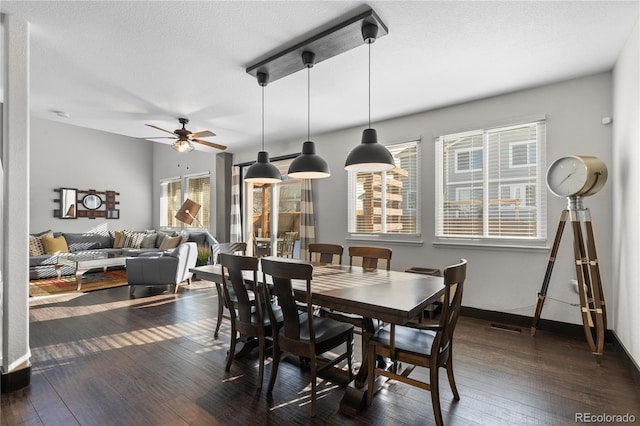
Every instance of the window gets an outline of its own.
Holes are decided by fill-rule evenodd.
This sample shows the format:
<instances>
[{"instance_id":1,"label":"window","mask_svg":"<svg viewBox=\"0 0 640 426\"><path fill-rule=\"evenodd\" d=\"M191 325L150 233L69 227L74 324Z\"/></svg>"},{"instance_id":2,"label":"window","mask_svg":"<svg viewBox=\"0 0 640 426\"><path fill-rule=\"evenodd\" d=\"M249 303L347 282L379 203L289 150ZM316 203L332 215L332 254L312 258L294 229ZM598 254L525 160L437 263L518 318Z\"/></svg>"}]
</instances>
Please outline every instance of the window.
<instances>
[{"instance_id":1,"label":"window","mask_svg":"<svg viewBox=\"0 0 640 426\"><path fill-rule=\"evenodd\" d=\"M287 174L289 166L295 157L283 159L272 159L271 163L278 168L283 178L282 182L275 184L246 183L242 199L244 215L243 231L245 236L245 241L254 241L253 254L259 256L272 254L277 255L284 255L283 239L286 233L296 233L296 239L300 240L300 223L303 181L299 179L289 178ZM292 257L299 257L299 244L294 242ZM272 241L276 241L276 245L272 247ZM242 170L243 175L247 170ZM243 167L248 168L249 164Z\"/></svg>"},{"instance_id":2,"label":"window","mask_svg":"<svg viewBox=\"0 0 640 426\"><path fill-rule=\"evenodd\" d=\"M210 209L210 198L211 190L209 173L205 174L191 175L168 179L161 182L160 217L160 226L180 228L178 227L202 228L209 229L211 212ZM176 219L175 215L187 198L201 205L201 207L191 225L184 224ZM185 192L182 188L186 188Z\"/></svg>"},{"instance_id":3,"label":"window","mask_svg":"<svg viewBox=\"0 0 640 426\"><path fill-rule=\"evenodd\" d=\"M436 237L441 240L466 239L494 241L514 239L525 240L546 240L546 192L544 188L544 179L545 121L538 121L512 126L445 135L436 139Z\"/></svg>"},{"instance_id":4,"label":"window","mask_svg":"<svg viewBox=\"0 0 640 426\"><path fill-rule=\"evenodd\" d=\"M387 147L395 159L395 168L385 172L349 172L349 232L360 234L419 234L419 191L418 184L419 144L417 140L412 142L389 145Z\"/></svg>"}]
</instances>

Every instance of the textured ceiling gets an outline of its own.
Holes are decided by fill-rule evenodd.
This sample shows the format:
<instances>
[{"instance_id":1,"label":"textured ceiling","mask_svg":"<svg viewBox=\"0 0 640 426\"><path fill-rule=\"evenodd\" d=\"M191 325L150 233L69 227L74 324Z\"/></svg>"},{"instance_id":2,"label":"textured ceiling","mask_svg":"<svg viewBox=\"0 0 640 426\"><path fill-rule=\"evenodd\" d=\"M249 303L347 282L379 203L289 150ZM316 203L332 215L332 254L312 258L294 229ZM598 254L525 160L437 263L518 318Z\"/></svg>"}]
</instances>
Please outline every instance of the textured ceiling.
<instances>
[{"instance_id":1,"label":"textured ceiling","mask_svg":"<svg viewBox=\"0 0 640 426\"><path fill-rule=\"evenodd\" d=\"M375 10L389 29L389 34L372 44L372 121L376 121L585 75L610 70L639 17L638 1L553 1L547 2L377 1L366 3L343 1L225 1L219 2L173 1L69 1L23 2L1 1L1 12L29 20L31 32L31 105L33 116L135 137L163 136L160 132L143 125L148 123L172 130L178 127L177 117L187 117L192 121L187 127L194 132L209 129L217 134L211 141L229 146L229 152L257 145L261 138L261 90L254 78L245 73L245 68L267 55L312 35L317 30L362 10L367 5ZM364 45L316 65L311 71L311 134L316 134L367 123L367 49ZM265 128L267 141L307 139L307 76L304 70L268 85L265 91ZM53 111L64 111L69 117L60 117Z\"/></svg>"}]
</instances>

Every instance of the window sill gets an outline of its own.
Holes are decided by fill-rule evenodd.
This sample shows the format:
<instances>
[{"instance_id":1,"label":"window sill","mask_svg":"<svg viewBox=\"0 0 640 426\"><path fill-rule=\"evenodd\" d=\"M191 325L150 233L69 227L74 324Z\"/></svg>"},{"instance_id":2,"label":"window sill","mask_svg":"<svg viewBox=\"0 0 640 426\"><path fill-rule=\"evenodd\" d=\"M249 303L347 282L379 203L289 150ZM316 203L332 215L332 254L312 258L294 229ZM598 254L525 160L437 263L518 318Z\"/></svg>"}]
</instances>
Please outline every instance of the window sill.
<instances>
[{"instance_id":1,"label":"window sill","mask_svg":"<svg viewBox=\"0 0 640 426\"><path fill-rule=\"evenodd\" d=\"M467 240L446 240L448 241L439 240L431 242L434 247L459 247L484 249L503 250L545 251L549 251L550 247L546 245L546 242L540 245L520 243L486 242Z\"/></svg>"},{"instance_id":2,"label":"window sill","mask_svg":"<svg viewBox=\"0 0 640 426\"><path fill-rule=\"evenodd\" d=\"M352 234L344 239L347 241L352 241L374 243L379 244L379 243L399 245L420 246L424 245L421 234L416 234L401 236L393 236L377 234L372 235L362 234Z\"/></svg>"}]
</instances>

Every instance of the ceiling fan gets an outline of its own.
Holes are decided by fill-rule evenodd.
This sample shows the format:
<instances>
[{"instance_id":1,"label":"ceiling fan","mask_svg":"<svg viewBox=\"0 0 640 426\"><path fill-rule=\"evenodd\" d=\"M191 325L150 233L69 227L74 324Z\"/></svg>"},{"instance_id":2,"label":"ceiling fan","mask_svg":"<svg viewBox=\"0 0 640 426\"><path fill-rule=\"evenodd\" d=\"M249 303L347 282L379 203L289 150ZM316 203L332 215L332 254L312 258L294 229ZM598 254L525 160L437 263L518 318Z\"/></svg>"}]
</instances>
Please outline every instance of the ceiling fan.
<instances>
[{"instance_id":1,"label":"ceiling fan","mask_svg":"<svg viewBox=\"0 0 640 426\"><path fill-rule=\"evenodd\" d=\"M190 121L186 118L177 118L182 125L182 128L171 131L149 124L145 124L148 126L173 135L173 138L177 140L171 145L173 149L179 152L188 152L194 150L193 142L194 142L221 150L227 150L226 146L203 140L199 138L205 137L216 136L213 132L206 130L194 133L185 128L185 125ZM166 138L170 138L168 137L151 137L147 139Z\"/></svg>"}]
</instances>

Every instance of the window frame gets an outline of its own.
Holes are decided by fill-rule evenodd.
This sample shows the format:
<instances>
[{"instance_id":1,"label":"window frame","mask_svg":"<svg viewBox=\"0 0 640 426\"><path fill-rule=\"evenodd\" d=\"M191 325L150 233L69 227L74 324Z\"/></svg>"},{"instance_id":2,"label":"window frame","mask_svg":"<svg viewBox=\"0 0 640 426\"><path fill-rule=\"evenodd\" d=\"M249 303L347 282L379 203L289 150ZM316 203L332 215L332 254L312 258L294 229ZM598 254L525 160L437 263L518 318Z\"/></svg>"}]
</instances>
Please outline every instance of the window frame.
<instances>
[{"instance_id":1,"label":"window frame","mask_svg":"<svg viewBox=\"0 0 640 426\"><path fill-rule=\"evenodd\" d=\"M207 171L166 178L160 180L159 225L160 229L179 230L210 230L206 226L206 220L202 220L202 227L196 219L190 226L175 219L174 223L169 224L169 206L167 200L168 195L166 189L168 184L180 182L180 204L175 210L171 217L172 218L188 197L188 184L190 179L197 179L205 177L209 177L209 205L202 204L198 216L202 215L203 219L208 212L209 218L209 227L211 222L211 182L211 173Z\"/></svg>"},{"instance_id":2,"label":"window frame","mask_svg":"<svg viewBox=\"0 0 640 426\"><path fill-rule=\"evenodd\" d=\"M457 245L487 247L502 247L532 249L547 249L547 197L543 166L546 161L546 117L542 114L520 120L496 124L473 130L443 133L435 138L435 167L436 171L435 188L435 203L434 210L435 216L433 245ZM464 235L446 234L444 223L447 213L444 209L445 198L444 187L446 179L444 173L449 163L445 164L445 150L446 142L465 137L477 137L482 134L483 169L475 172L480 174L481 178L454 182L455 184L464 185L466 190L470 190L473 183L477 182L483 192L483 201L482 210L483 222L482 235ZM536 235L528 237L524 235L491 235L491 229L488 225L491 216L489 198L490 185L498 184L498 199L502 199L502 185L522 185L525 189L520 206L520 212L533 210L536 222ZM536 126L535 139L507 142L509 151L508 165L501 163L491 164L491 154L489 145L490 135L532 125ZM533 143L536 148L535 162L532 162L531 151L527 148L527 158L528 164L512 166L513 160L513 145ZM510 178L504 177L505 167L511 169L528 168L535 171L526 177ZM537 206L531 206L527 189L532 184L535 188L532 193ZM490 179L490 174L496 170L500 172L498 179ZM448 172L457 172L457 165ZM458 150L454 150L456 163ZM475 149L471 147L458 149ZM456 190L455 197L459 196Z\"/></svg>"},{"instance_id":3,"label":"window frame","mask_svg":"<svg viewBox=\"0 0 640 426\"><path fill-rule=\"evenodd\" d=\"M388 148L392 150L397 147L414 145L416 150L413 160L415 179L415 188L410 187L406 188L407 208L415 212L415 228L414 232L407 233L382 231L372 232L366 232L358 231L352 228L356 222L355 218L357 203L356 196L357 172L348 172L347 183L348 188L347 201L348 206L347 221L347 229L348 235L346 240L351 241L372 241L392 243L411 244L423 244L422 237L422 197L421 193L422 141L420 137L384 144ZM381 203L382 214L381 223L388 224L385 219L386 207L386 172L375 172L381 175L382 190L384 199Z\"/></svg>"}]
</instances>

